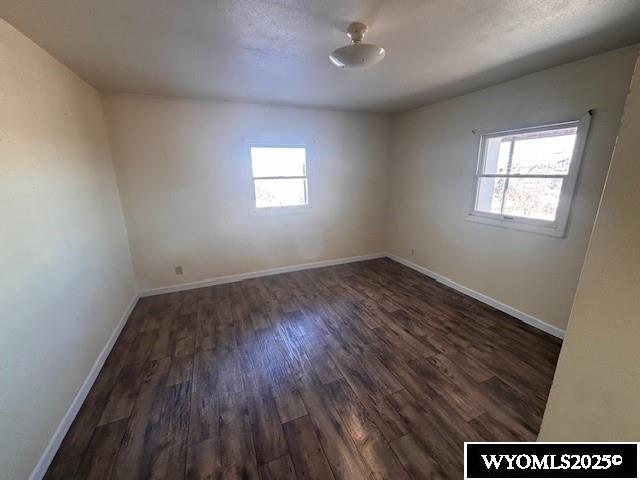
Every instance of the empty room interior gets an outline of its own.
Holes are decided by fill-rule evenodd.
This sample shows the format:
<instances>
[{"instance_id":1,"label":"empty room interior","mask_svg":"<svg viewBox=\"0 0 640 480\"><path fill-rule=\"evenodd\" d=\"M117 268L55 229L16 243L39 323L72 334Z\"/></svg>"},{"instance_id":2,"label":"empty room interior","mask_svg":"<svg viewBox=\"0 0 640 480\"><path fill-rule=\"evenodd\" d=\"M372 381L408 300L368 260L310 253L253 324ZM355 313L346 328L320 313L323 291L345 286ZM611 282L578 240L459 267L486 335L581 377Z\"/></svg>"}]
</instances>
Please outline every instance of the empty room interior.
<instances>
[{"instance_id":1,"label":"empty room interior","mask_svg":"<svg viewBox=\"0 0 640 480\"><path fill-rule=\"evenodd\" d=\"M112 0L0 0L0 480L47 479L465 479L465 442L640 442L640 0Z\"/></svg>"}]
</instances>

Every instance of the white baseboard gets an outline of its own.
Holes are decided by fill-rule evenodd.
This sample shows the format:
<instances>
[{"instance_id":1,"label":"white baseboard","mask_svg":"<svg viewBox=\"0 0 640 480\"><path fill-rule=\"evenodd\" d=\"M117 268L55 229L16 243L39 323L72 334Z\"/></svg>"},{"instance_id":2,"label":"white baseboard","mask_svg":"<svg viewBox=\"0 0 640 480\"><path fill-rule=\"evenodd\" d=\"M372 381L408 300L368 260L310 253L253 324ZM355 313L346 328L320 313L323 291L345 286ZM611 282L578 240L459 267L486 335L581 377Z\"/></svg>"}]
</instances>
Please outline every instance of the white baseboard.
<instances>
[{"instance_id":1,"label":"white baseboard","mask_svg":"<svg viewBox=\"0 0 640 480\"><path fill-rule=\"evenodd\" d=\"M188 290L229 283L237 282L242 280L298 271L362 261L386 257L388 254L381 253L377 253L336 259L312 262L257 271L210 278L199 281L149 289L140 291L140 296L143 297Z\"/></svg>"},{"instance_id":2,"label":"white baseboard","mask_svg":"<svg viewBox=\"0 0 640 480\"><path fill-rule=\"evenodd\" d=\"M206 287L210 286L236 282L248 279L278 274L362 261L387 257L434 279L464 294L480 301L514 317L532 326L561 339L564 338L565 331L524 312L518 310L495 299L464 286L450 279L403 258L389 253L372 254L349 257L308 263L224 276L216 277L194 282L155 288L141 291L140 297L150 296Z\"/></svg>"},{"instance_id":3,"label":"white baseboard","mask_svg":"<svg viewBox=\"0 0 640 480\"><path fill-rule=\"evenodd\" d=\"M401 257L391 254L386 254L387 257L432 278L437 281L503 312L508 314L536 328L563 340L565 334L564 330L549 324L533 316L516 309L493 298L473 290L454 281L449 278L434 272Z\"/></svg>"},{"instance_id":4,"label":"white baseboard","mask_svg":"<svg viewBox=\"0 0 640 480\"><path fill-rule=\"evenodd\" d=\"M136 294L126 309L101 352L98 356L88 375L73 400L71 404L31 474L28 480L41 480L44 476L60 446L96 379L139 298L140 297Z\"/></svg>"}]
</instances>

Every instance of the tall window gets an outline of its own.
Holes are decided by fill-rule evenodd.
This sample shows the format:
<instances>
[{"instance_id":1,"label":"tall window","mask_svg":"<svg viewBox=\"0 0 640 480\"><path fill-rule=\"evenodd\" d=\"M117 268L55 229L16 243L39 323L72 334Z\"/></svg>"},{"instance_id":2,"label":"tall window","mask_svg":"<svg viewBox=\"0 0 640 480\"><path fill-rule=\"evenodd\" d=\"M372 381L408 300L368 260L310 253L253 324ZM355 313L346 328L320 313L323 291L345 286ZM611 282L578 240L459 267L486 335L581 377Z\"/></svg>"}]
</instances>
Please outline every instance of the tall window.
<instances>
[{"instance_id":1,"label":"tall window","mask_svg":"<svg viewBox=\"0 0 640 480\"><path fill-rule=\"evenodd\" d=\"M588 114L583 120L546 126L492 133L481 136L479 160L476 175L474 202L470 219L490 224L557 236L564 235L590 117Z\"/></svg>"},{"instance_id":2,"label":"tall window","mask_svg":"<svg viewBox=\"0 0 640 480\"><path fill-rule=\"evenodd\" d=\"M301 207L309 205L307 148L302 146L250 146L254 199L254 208L259 209L265 209L291 207Z\"/></svg>"}]
</instances>

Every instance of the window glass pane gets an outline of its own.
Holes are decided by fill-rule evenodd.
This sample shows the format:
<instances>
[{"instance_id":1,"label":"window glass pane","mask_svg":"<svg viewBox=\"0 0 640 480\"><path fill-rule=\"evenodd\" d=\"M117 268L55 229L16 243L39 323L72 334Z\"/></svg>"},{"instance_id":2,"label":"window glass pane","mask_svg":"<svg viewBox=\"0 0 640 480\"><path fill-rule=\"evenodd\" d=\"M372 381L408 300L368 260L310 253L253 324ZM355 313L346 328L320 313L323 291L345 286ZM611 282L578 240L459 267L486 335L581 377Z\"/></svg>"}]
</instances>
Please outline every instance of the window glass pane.
<instances>
[{"instance_id":1,"label":"window glass pane","mask_svg":"<svg viewBox=\"0 0 640 480\"><path fill-rule=\"evenodd\" d=\"M306 149L303 147L251 147L251 156L253 177L303 176L306 176Z\"/></svg>"},{"instance_id":2,"label":"window glass pane","mask_svg":"<svg viewBox=\"0 0 640 480\"><path fill-rule=\"evenodd\" d=\"M305 205L308 203L307 198L307 179L254 179L255 189L256 207L261 208Z\"/></svg>"},{"instance_id":3,"label":"window glass pane","mask_svg":"<svg viewBox=\"0 0 640 480\"><path fill-rule=\"evenodd\" d=\"M547 174L564 175L568 174L577 134L577 127L567 129L532 133L516 137L510 171L511 174Z\"/></svg>"},{"instance_id":4,"label":"window glass pane","mask_svg":"<svg viewBox=\"0 0 640 480\"><path fill-rule=\"evenodd\" d=\"M503 214L550 221L554 221L559 202L563 179L555 178L550 179L540 178L509 178L507 188L504 197Z\"/></svg>"},{"instance_id":5,"label":"window glass pane","mask_svg":"<svg viewBox=\"0 0 640 480\"><path fill-rule=\"evenodd\" d=\"M476 203L476 210L483 212L500 214L501 212L504 190L506 178L502 177L493 177L489 178L485 177L481 177L478 182L478 191Z\"/></svg>"},{"instance_id":6,"label":"window glass pane","mask_svg":"<svg viewBox=\"0 0 640 480\"><path fill-rule=\"evenodd\" d=\"M577 126L567 128L554 128L546 130L533 132L508 134L498 137L490 137L485 139L485 146L482 173L487 174L552 175L564 175L568 174L577 135Z\"/></svg>"},{"instance_id":7,"label":"window glass pane","mask_svg":"<svg viewBox=\"0 0 640 480\"><path fill-rule=\"evenodd\" d=\"M503 141L503 137L495 137L486 139L485 146L485 156L483 166L483 173L490 174L503 174L507 173L509 161L511 145L512 142L508 140Z\"/></svg>"}]
</instances>

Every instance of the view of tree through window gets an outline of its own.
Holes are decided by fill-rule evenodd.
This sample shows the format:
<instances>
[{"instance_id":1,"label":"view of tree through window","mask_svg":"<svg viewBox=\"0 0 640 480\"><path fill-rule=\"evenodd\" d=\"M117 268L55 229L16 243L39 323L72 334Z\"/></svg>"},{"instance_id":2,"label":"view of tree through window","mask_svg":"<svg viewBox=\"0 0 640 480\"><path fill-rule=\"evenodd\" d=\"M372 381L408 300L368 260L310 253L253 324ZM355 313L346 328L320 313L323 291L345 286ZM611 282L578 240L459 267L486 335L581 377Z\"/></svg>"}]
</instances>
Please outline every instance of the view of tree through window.
<instances>
[{"instance_id":1,"label":"view of tree through window","mask_svg":"<svg viewBox=\"0 0 640 480\"><path fill-rule=\"evenodd\" d=\"M251 147L251 160L256 208L265 208L303 206L308 204L308 182L306 148L302 147Z\"/></svg>"},{"instance_id":2,"label":"view of tree through window","mask_svg":"<svg viewBox=\"0 0 640 480\"><path fill-rule=\"evenodd\" d=\"M538 129L523 133L508 133L501 136L486 136L483 143L482 161L478 175L477 193L475 207L475 211L506 216L521 217L549 221L555 221L563 183L568 175L577 136L577 125L567 128Z\"/></svg>"}]
</instances>

